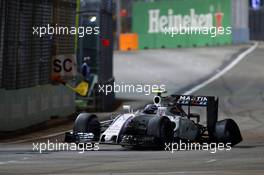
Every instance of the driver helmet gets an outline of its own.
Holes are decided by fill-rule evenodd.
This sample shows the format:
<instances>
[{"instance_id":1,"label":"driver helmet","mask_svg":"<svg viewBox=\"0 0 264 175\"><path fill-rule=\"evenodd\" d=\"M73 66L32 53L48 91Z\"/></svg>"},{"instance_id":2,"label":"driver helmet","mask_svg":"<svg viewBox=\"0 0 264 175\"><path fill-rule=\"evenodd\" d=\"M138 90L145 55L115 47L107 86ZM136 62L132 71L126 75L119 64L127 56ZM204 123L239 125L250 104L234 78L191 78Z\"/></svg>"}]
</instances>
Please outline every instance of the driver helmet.
<instances>
[{"instance_id":1,"label":"driver helmet","mask_svg":"<svg viewBox=\"0 0 264 175\"><path fill-rule=\"evenodd\" d=\"M147 104L149 105L145 105L147 106L145 107L143 112L147 114L156 114L158 109L158 107L154 104Z\"/></svg>"}]
</instances>

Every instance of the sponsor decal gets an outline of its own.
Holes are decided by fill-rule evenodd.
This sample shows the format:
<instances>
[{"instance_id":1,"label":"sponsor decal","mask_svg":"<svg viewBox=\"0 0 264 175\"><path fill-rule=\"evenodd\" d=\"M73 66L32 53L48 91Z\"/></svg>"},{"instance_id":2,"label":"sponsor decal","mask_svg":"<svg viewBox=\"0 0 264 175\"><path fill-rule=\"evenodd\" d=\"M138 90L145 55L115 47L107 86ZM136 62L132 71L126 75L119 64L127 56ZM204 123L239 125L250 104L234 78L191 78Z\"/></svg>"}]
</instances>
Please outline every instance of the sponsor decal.
<instances>
[{"instance_id":1,"label":"sponsor decal","mask_svg":"<svg viewBox=\"0 0 264 175\"><path fill-rule=\"evenodd\" d=\"M70 54L68 55L56 55L52 57L52 77L60 76L61 77L73 77L77 75L77 63L76 58L74 54Z\"/></svg>"},{"instance_id":2,"label":"sponsor decal","mask_svg":"<svg viewBox=\"0 0 264 175\"><path fill-rule=\"evenodd\" d=\"M148 33L151 34L155 34L163 32L166 32L166 29L169 28L209 28L214 27L214 19L216 24L215 24L217 28L222 27L223 23L224 13L221 12L220 7L219 9L216 13L210 12L206 13L198 14L194 8L189 9L189 14L184 15L180 14L174 14L174 13L173 9L168 9L167 14L168 15L161 15L160 10L161 9L150 9L148 12L149 23L148 28Z\"/></svg>"},{"instance_id":3,"label":"sponsor decal","mask_svg":"<svg viewBox=\"0 0 264 175\"><path fill-rule=\"evenodd\" d=\"M180 96L180 97L177 101L178 104L185 104L200 105L207 105L208 101L208 98L203 96Z\"/></svg>"}]
</instances>

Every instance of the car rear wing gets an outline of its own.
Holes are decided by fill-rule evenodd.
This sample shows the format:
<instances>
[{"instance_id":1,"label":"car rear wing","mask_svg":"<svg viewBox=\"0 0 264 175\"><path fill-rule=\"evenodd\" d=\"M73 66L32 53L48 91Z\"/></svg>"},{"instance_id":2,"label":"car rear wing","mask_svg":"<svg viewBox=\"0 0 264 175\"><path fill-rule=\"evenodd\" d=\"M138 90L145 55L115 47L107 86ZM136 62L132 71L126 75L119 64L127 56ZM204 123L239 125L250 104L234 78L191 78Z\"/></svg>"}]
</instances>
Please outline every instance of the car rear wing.
<instances>
[{"instance_id":1,"label":"car rear wing","mask_svg":"<svg viewBox=\"0 0 264 175\"><path fill-rule=\"evenodd\" d=\"M218 97L212 96L200 96L182 95L173 95L170 97L173 97L173 103L176 105L184 106L188 106L188 116L190 113L190 107L193 106L206 107L206 111L207 125L208 132L210 137L214 137L211 135L213 134L215 129L215 125L218 119L218 105L219 101Z\"/></svg>"}]
</instances>

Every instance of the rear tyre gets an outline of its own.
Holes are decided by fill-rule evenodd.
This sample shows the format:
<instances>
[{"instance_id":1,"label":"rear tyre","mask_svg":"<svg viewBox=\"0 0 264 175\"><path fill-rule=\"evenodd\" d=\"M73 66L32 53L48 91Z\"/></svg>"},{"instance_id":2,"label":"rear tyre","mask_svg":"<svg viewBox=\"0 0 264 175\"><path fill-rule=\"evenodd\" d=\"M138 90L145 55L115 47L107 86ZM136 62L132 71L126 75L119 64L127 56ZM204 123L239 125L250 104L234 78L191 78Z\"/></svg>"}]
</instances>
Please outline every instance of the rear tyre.
<instances>
[{"instance_id":1,"label":"rear tyre","mask_svg":"<svg viewBox=\"0 0 264 175\"><path fill-rule=\"evenodd\" d=\"M151 119L148 124L147 133L148 136L154 136L155 138L156 146L160 148L164 148L165 147L165 143L169 143L173 141L173 125L169 118L165 117L156 117L152 119Z\"/></svg>"},{"instance_id":2,"label":"rear tyre","mask_svg":"<svg viewBox=\"0 0 264 175\"><path fill-rule=\"evenodd\" d=\"M100 127L100 123L97 116L93 114L84 113L80 113L82 114L79 114L75 121L73 131L75 133L92 133L94 134L94 138L93 141L99 141L100 136L100 132L101 128Z\"/></svg>"},{"instance_id":3,"label":"rear tyre","mask_svg":"<svg viewBox=\"0 0 264 175\"><path fill-rule=\"evenodd\" d=\"M230 119L224 119L226 120L219 121L216 123L214 136L216 140L216 142L220 143L224 143L225 144L230 143L232 147L233 146L239 143L243 140L238 126L234 120Z\"/></svg>"}]
</instances>

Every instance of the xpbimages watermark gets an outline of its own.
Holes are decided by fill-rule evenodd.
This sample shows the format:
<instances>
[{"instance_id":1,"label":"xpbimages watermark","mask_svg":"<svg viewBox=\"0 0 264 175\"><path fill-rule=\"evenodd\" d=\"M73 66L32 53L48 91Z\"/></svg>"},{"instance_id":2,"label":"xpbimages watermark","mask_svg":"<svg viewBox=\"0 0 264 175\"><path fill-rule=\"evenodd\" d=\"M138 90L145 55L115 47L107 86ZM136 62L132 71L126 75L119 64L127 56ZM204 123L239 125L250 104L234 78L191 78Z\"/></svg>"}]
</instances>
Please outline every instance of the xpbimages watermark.
<instances>
[{"instance_id":1,"label":"xpbimages watermark","mask_svg":"<svg viewBox=\"0 0 264 175\"><path fill-rule=\"evenodd\" d=\"M76 35L81 38L85 36L86 35L99 35L100 33L100 29L99 27L95 27L87 26L86 27L82 26L76 27L58 26L58 24L56 24L53 26L49 24L47 24L47 26L36 27L32 27L33 31L32 34L37 36L40 37L46 36L49 35Z\"/></svg>"},{"instance_id":2,"label":"xpbimages watermark","mask_svg":"<svg viewBox=\"0 0 264 175\"><path fill-rule=\"evenodd\" d=\"M166 90L166 85L161 84L161 85L156 84L152 85L143 84L145 85L139 84L126 84L123 82L122 82L119 84L118 85L115 81L113 84L114 85L109 84L105 85L103 84L99 84L99 87L98 92L106 95L110 94L114 92L115 93L142 93L145 95L149 95L156 91L165 92Z\"/></svg>"},{"instance_id":3,"label":"xpbimages watermark","mask_svg":"<svg viewBox=\"0 0 264 175\"><path fill-rule=\"evenodd\" d=\"M58 140L54 141L56 142L52 142L49 140L46 141L48 142L44 142L38 143L40 142L34 143L32 143L32 150L40 153L56 151L76 151L79 153L83 153L86 151L97 151L101 148L99 148L99 143L78 143L80 144L72 143L68 143L58 142Z\"/></svg>"},{"instance_id":4,"label":"xpbimages watermark","mask_svg":"<svg viewBox=\"0 0 264 175\"><path fill-rule=\"evenodd\" d=\"M230 151L231 149L231 143L225 143L227 144L221 143L193 143L185 142L179 141L181 142L171 143L165 143L165 151L168 151L172 153L172 154L176 151L190 151L194 150L205 151L209 151L213 154L219 151Z\"/></svg>"}]
</instances>

